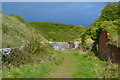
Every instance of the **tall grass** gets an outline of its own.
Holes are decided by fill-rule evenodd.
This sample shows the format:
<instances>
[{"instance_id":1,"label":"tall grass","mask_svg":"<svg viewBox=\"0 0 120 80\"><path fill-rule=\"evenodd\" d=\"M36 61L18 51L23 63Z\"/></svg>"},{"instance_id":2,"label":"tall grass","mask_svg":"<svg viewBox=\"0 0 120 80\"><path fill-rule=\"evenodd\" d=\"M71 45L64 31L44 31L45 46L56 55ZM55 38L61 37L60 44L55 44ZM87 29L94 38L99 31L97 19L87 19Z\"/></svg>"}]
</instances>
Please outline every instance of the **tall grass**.
<instances>
[{"instance_id":1,"label":"tall grass","mask_svg":"<svg viewBox=\"0 0 120 80\"><path fill-rule=\"evenodd\" d=\"M74 57L79 61L80 61L80 65L79 63L77 68L78 72L77 70L76 74L72 75L76 78L119 78L120 77L119 74L119 69L118 71L119 67L118 64L114 63L113 63L110 61L106 62L108 61L103 61L98 58L92 53L92 55L88 54L83 54L73 53Z\"/></svg>"},{"instance_id":2,"label":"tall grass","mask_svg":"<svg viewBox=\"0 0 120 80\"><path fill-rule=\"evenodd\" d=\"M63 57L60 55L61 53L57 51L55 51L52 56L53 57L49 56L50 57L47 56L43 58L46 58L41 60L43 61L39 62L34 61L34 63L30 63L25 65L21 65L20 67L11 67L10 69L8 68L4 68L3 71L3 78L46 78L47 74L48 76L50 72L54 70L57 66L61 64L63 60ZM41 57L39 56L40 57L36 59L38 59Z\"/></svg>"}]
</instances>

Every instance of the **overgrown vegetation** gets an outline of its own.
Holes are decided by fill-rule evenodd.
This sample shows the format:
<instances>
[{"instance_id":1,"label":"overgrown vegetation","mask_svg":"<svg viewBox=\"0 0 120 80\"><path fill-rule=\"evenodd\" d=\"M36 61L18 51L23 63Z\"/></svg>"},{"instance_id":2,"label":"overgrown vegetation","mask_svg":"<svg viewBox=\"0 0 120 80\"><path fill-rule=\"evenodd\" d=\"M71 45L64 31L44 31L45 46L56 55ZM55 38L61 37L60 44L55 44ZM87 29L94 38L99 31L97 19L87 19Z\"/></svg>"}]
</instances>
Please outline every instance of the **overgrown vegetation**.
<instances>
[{"instance_id":1,"label":"overgrown vegetation","mask_svg":"<svg viewBox=\"0 0 120 80\"><path fill-rule=\"evenodd\" d=\"M108 2L104 8L105 9L102 9L101 13L102 13L100 17L92 24L94 24L100 21L110 21L119 20L120 18L119 17L120 13L119 6L120 8L120 3L118 2L113 2L115 3Z\"/></svg>"},{"instance_id":2,"label":"overgrown vegetation","mask_svg":"<svg viewBox=\"0 0 120 80\"><path fill-rule=\"evenodd\" d=\"M94 22L91 24L92 25L88 27L84 30L86 31L82 33L81 37L82 43L83 41L83 46L87 45L88 46L89 46L86 41L88 40L86 39L91 39L95 42L93 44L93 48L92 50L96 52L94 53L98 53L96 51L98 50L97 45L98 47L98 39L100 32L106 30L108 33L109 31L108 39L109 37L109 41L108 44L114 45L120 47L120 42L118 38L119 38L120 32L119 34L120 30L120 22L119 24L120 20L119 15L120 15L119 10L120 3L116 3L117 2L113 3L108 3L105 7L101 12L102 12L101 16ZM86 48L85 46L84 48Z\"/></svg>"},{"instance_id":3,"label":"overgrown vegetation","mask_svg":"<svg viewBox=\"0 0 120 80\"><path fill-rule=\"evenodd\" d=\"M98 52L98 44L99 40L98 39L100 32L105 30L110 33L108 34L109 42L106 44L116 45L114 46L120 47L120 40L119 42L120 32L119 34L120 30L120 22L119 24L120 20L119 15L120 15L119 10L120 3L108 3L105 7L101 12L103 13L101 15L94 23L90 24L92 25L86 28L84 34L83 32L81 36L83 47L88 50L90 50L86 48L89 47L88 40L89 39L91 39L95 42L92 44L93 46L91 50L94 52L92 53L96 55L98 54L97 50ZM116 64L111 62L112 61L108 61L105 66L100 69L99 68L98 69L98 71L96 68L97 77L104 78L102 77L108 78L112 78L110 77L117 78L119 77L119 73L118 70L119 72L118 68L119 70L119 65ZM89 51L88 55L92 55ZM101 70L100 75L99 72L100 70ZM94 63L93 61L92 63ZM100 66L96 66L98 67Z\"/></svg>"},{"instance_id":4,"label":"overgrown vegetation","mask_svg":"<svg viewBox=\"0 0 120 80\"><path fill-rule=\"evenodd\" d=\"M17 15L5 15L3 14L2 31L2 48L10 48L8 47L12 48L16 48L16 49L12 50L12 53L11 54L7 56L3 55L3 68L20 67L21 65L32 64L36 62L40 63L45 60L51 60L53 57L54 50L52 48L48 43L48 41L42 36L41 35L35 28L30 27L27 22L25 22L22 18ZM21 50L19 49L18 49L15 47L19 47L20 46L26 46L26 48Z\"/></svg>"},{"instance_id":5,"label":"overgrown vegetation","mask_svg":"<svg viewBox=\"0 0 120 80\"><path fill-rule=\"evenodd\" d=\"M102 61L93 54L94 55L88 54L90 55L86 54L79 54L79 52L77 51L72 51L69 53L57 52L53 52L55 53L54 56L57 56L51 60L45 61L41 62L43 63L38 64L38 62L34 62L36 63L30 65L29 63L29 65L21 66L18 68L12 67L14 68L8 69L9 68L4 69L3 77L8 78L24 78L22 77L27 78L46 78L46 77L50 78L52 76L49 76L52 72L56 71L57 68L58 70L60 66L61 67L63 68L60 68L62 70L59 70L55 75L60 74L60 72L59 71L64 72L63 70L67 67L69 71L69 69L70 69L69 73L70 71L71 73L69 77L74 78L97 78L95 77L100 78L116 78L120 77L118 75L118 68L119 68L117 64L114 64L110 62ZM67 57L68 58L67 61L64 62L64 59ZM72 61L73 62L69 63L66 62L68 61ZM70 67L66 66L64 65L68 65L70 64ZM64 75L63 78L66 74L65 73L60 75ZM73 70L71 72L71 67ZM60 64L62 63L63 65ZM90 53L92 53L91 51ZM76 60L74 61L72 60ZM54 78L54 74L53 76Z\"/></svg>"},{"instance_id":6,"label":"overgrown vegetation","mask_svg":"<svg viewBox=\"0 0 120 80\"><path fill-rule=\"evenodd\" d=\"M54 54L47 56L38 54L30 56L30 55L28 56L30 57L26 56L27 57L32 59L28 59L26 60L30 60L29 64L22 65L18 67L11 67L10 69L8 68L4 68L3 71L3 77L6 78L46 78L46 75L47 77L49 73L55 69L53 68L55 68L59 65L61 64L64 59L63 60L63 56L61 56L61 52L57 51L53 52L52 53ZM21 62L20 60L19 62Z\"/></svg>"},{"instance_id":7,"label":"overgrown vegetation","mask_svg":"<svg viewBox=\"0 0 120 80\"><path fill-rule=\"evenodd\" d=\"M118 64L114 64L110 61L105 62L107 61L102 61L97 57L94 55L94 52L89 51L85 54L78 54L78 51L77 53L75 52L72 53L73 57L74 56L77 61L81 61L80 62L77 67L77 71L73 76L76 78L97 78L95 77L100 78L118 78L119 76L119 71L118 73L119 69L118 71L119 67L119 66Z\"/></svg>"},{"instance_id":8,"label":"overgrown vegetation","mask_svg":"<svg viewBox=\"0 0 120 80\"><path fill-rule=\"evenodd\" d=\"M27 25L27 22L23 23L25 22L18 21L20 20L12 16L4 15L3 13L2 17L3 15L2 20L3 18L2 23L2 41L3 39L2 43L2 47L5 48L11 47L12 48L16 47L30 44L30 40L31 42L32 40L37 38L42 44L47 43L47 40L42 36L41 35L36 29L31 27Z\"/></svg>"},{"instance_id":9,"label":"overgrown vegetation","mask_svg":"<svg viewBox=\"0 0 120 80\"><path fill-rule=\"evenodd\" d=\"M107 3L107 4L101 12L102 12L101 16L95 21L93 26L97 27L99 29L105 30L109 32L109 36L108 34L109 40L109 44L115 45L120 47L120 44L118 43L120 43L118 39L119 34L120 35L119 31L120 25L119 20L120 22L119 14L120 16L120 12L119 9L120 3L116 2L112 3Z\"/></svg>"}]
</instances>

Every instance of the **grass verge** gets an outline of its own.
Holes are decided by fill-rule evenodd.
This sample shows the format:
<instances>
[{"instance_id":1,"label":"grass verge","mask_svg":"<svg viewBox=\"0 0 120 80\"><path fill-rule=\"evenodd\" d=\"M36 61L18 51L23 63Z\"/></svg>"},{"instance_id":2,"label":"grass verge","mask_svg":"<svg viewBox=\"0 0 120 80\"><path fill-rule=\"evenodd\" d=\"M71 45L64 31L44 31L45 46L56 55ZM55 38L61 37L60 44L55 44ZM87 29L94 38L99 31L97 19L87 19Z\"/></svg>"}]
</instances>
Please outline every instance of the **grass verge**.
<instances>
[{"instance_id":1,"label":"grass verge","mask_svg":"<svg viewBox=\"0 0 120 80\"><path fill-rule=\"evenodd\" d=\"M110 61L103 61L94 56L90 56L85 54L76 54L78 53L74 54L76 53L73 54L76 60L80 62L79 63L76 68L77 68L77 72L73 75L73 77L78 78L118 78L119 77L118 74L118 70L119 66L117 64L109 62Z\"/></svg>"},{"instance_id":2,"label":"grass verge","mask_svg":"<svg viewBox=\"0 0 120 80\"><path fill-rule=\"evenodd\" d=\"M19 68L15 68L15 67L8 69L10 68L5 68L3 71L3 78L44 78L48 75L49 75L50 72L54 70L54 68L58 66L58 65L62 63L63 58L60 54L60 52L55 52L54 56L56 56L52 59L54 60L43 61L45 62L39 63L35 63L31 65L30 64L21 66Z\"/></svg>"}]
</instances>

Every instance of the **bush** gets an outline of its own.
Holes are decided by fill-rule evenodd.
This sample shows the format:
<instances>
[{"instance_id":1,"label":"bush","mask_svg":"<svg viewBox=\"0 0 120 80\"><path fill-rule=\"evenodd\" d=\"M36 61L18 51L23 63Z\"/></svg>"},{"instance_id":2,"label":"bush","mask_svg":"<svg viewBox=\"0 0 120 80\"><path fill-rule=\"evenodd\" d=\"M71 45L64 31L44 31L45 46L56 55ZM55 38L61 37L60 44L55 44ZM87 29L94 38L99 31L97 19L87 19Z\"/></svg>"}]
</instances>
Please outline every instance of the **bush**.
<instances>
[{"instance_id":1,"label":"bush","mask_svg":"<svg viewBox=\"0 0 120 80\"><path fill-rule=\"evenodd\" d=\"M98 75L101 77L106 78L119 78L119 68L120 66L117 64L111 62L111 60L109 60L106 64L102 71L102 74Z\"/></svg>"},{"instance_id":2,"label":"bush","mask_svg":"<svg viewBox=\"0 0 120 80\"><path fill-rule=\"evenodd\" d=\"M3 56L2 61L3 59L3 66L6 67L10 67L8 68L13 67L20 67L18 66L23 65L33 62L32 57L33 56L30 52L29 54L27 50L22 50L17 49L13 50L13 54L12 52L9 56Z\"/></svg>"},{"instance_id":3,"label":"bush","mask_svg":"<svg viewBox=\"0 0 120 80\"><path fill-rule=\"evenodd\" d=\"M34 40L29 44L27 48L21 50L19 49L14 49L13 52L14 53L12 53L8 56L3 56L3 63L4 67L10 67L8 68L13 67L18 67L22 65L31 64L38 62L39 63L43 61L44 60L51 58L52 51L50 53L50 50L52 50L49 45L47 43L46 46L42 44L38 41L37 40L36 38L35 40Z\"/></svg>"}]
</instances>

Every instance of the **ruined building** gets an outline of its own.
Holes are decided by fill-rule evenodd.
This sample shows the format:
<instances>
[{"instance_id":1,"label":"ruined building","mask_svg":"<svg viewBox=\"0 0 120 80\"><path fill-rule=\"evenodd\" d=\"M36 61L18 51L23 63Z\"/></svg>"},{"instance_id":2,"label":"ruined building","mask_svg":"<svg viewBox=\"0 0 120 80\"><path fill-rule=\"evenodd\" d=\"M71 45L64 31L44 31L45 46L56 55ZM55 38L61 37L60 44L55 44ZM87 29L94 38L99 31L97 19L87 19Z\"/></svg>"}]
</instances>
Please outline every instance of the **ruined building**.
<instances>
[{"instance_id":1,"label":"ruined building","mask_svg":"<svg viewBox=\"0 0 120 80\"><path fill-rule=\"evenodd\" d=\"M120 48L114 45L108 44L107 42L109 41L108 36L108 32L106 31L102 31L99 36L99 44L98 49L99 47L98 56L101 58L99 59L106 60L111 59L111 60L120 64Z\"/></svg>"}]
</instances>

